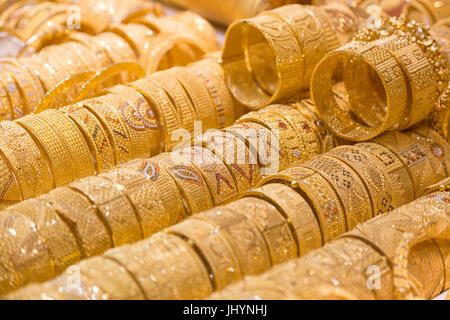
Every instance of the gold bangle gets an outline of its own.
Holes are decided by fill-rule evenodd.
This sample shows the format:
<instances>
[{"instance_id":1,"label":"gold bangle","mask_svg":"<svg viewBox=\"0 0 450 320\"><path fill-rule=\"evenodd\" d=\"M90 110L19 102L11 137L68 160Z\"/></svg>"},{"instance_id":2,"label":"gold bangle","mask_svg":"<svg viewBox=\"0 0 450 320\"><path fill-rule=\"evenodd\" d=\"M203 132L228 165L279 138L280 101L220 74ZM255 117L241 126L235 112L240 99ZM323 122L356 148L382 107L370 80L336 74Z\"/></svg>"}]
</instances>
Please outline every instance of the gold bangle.
<instances>
[{"instance_id":1,"label":"gold bangle","mask_svg":"<svg viewBox=\"0 0 450 320\"><path fill-rule=\"evenodd\" d=\"M53 126L64 141L66 148L66 153L68 153L74 162L74 169L73 176L74 180L96 174L94 163L91 152L87 143L86 142L84 137L76 125L61 111L53 109L49 109L34 116L46 121L47 121L49 125Z\"/></svg>"},{"instance_id":2,"label":"gold bangle","mask_svg":"<svg viewBox=\"0 0 450 320\"><path fill-rule=\"evenodd\" d=\"M180 251L172 252L165 247L170 243L175 241L179 242L183 241L175 236L164 235L159 237L162 234L156 234L149 238L132 245L122 246L116 249L105 252L104 256L119 262L131 273L138 283L144 294L146 300L169 299L181 299L175 275L173 274L174 270L178 271L177 264L170 265L166 267L169 261L176 263L192 263L194 255L182 255ZM184 261L173 261L176 259L181 259L180 256L184 257ZM155 241L155 238L164 238L159 241ZM125 295L126 291L121 293Z\"/></svg>"},{"instance_id":3,"label":"gold bangle","mask_svg":"<svg viewBox=\"0 0 450 320\"><path fill-rule=\"evenodd\" d=\"M100 45L96 39L96 38L86 33L75 31L77 32L72 32L67 35L66 40L79 43L92 50L90 50L95 58L98 62L101 67L105 67L109 65L113 64L113 60L111 58L108 54L105 48Z\"/></svg>"},{"instance_id":4,"label":"gold bangle","mask_svg":"<svg viewBox=\"0 0 450 320\"><path fill-rule=\"evenodd\" d=\"M415 196L414 185L409 171L406 165L402 161L398 155L383 145L372 142L368 142L364 143L359 143L355 145L359 149L368 152L374 156L374 160L378 163L389 179L391 185L393 185L393 206L398 207L414 200Z\"/></svg>"},{"instance_id":5,"label":"gold bangle","mask_svg":"<svg viewBox=\"0 0 450 320\"><path fill-rule=\"evenodd\" d=\"M105 178L117 185L121 187L137 213L137 217L143 234L143 238L146 238L170 225L170 216L164 206L163 199L158 188L156 186L144 173L134 170L119 167L105 173L100 174L99 177Z\"/></svg>"},{"instance_id":6,"label":"gold bangle","mask_svg":"<svg viewBox=\"0 0 450 320\"><path fill-rule=\"evenodd\" d=\"M218 63L213 62L211 59L204 59L186 66L191 70L203 81L210 94L211 98L216 106L216 112L218 116L217 122L218 124L218 130L229 126L233 124L235 120L234 103L233 99L225 83L223 71ZM219 74L214 71L218 69L220 69Z\"/></svg>"},{"instance_id":7,"label":"gold bangle","mask_svg":"<svg viewBox=\"0 0 450 320\"><path fill-rule=\"evenodd\" d=\"M118 24L113 26L108 31L115 33L127 41L130 46L134 51L135 55L139 58L145 55L147 44L151 39L151 38L155 37L154 32L144 25L135 23L130 23L126 24Z\"/></svg>"},{"instance_id":8,"label":"gold bangle","mask_svg":"<svg viewBox=\"0 0 450 320\"><path fill-rule=\"evenodd\" d=\"M54 269L54 274L48 274L47 277L53 276L61 272L71 265L80 260L80 249L75 236L64 220L60 218L54 209L43 201L36 199L29 199L10 208L7 212L16 212L28 218L35 226L44 241L45 245L48 250Z\"/></svg>"},{"instance_id":9,"label":"gold bangle","mask_svg":"<svg viewBox=\"0 0 450 320\"><path fill-rule=\"evenodd\" d=\"M97 287L100 292L104 292L103 299L113 300L120 299L123 295L125 291L132 300L142 300L144 297L140 288L133 277L123 265L115 260L104 256L101 256L82 261L77 265L79 268L81 277L80 282L91 283L95 286L93 290ZM70 281L65 281L66 283L63 288L67 287ZM65 291L63 289L58 291Z\"/></svg>"},{"instance_id":10,"label":"gold bangle","mask_svg":"<svg viewBox=\"0 0 450 320\"><path fill-rule=\"evenodd\" d=\"M291 231L295 239L297 248L296 255L298 257L305 254L310 251L322 247L322 237L320 228L315 215L309 204L294 190L284 184L276 183L270 183L246 193L246 195L255 196L269 202L278 209L288 223Z\"/></svg>"},{"instance_id":11,"label":"gold bangle","mask_svg":"<svg viewBox=\"0 0 450 320\"><path fill-rule=\"evenodd\" d=\"M152 78L158 82L165 92L169 97L176 108L178 112L179 118L181 119L183 128L187 130L193 135L194 129L194 122L198 117L195 108L190 99L188 95L183 87L171 73L167 72L158 72L154 74L153 73Z\"/></svg>"},{"instance_id":12,"label":"gold bangle","mask_svg":"<svg viewBox=\"0 0 450 320\"><path fill-rule=\"evenodd\" d=\"M303 142L302 155L303 161L309 160L313 155L320 154L323 148L319 139L318 124L301 113L298 107L290 105L271 105L264 109L267 112L274 113L284 119L293 127L296 132L298 137Z\"/></svg>"},{"instance_id":13,"label":"gold bangle","mask_svg":"<svg viewBox=\"0 0 450 320\"><path fill-rule=\"evenodd\" d=\"M328 16L321 8L313 6L307 6L292 4L265 12L265 14L271 14L277 16L285 22L291 27L300 46L303 54L302 63L303 65L301 75L302 75L301 84L301 90L308 90L309 84L314 68L326 53L339 47L339 42L337 38L336 31ZM314 29L316 32L310 32Z\"/></svg>"},{"instance_id":14,"label":"gold bangle","mask_svg":"<svg viewBox=\"0 0 450 320\"><path fill-rule=\"evenodd\" d=\"M407 99L407 91L406 80L400 66L389 51L375 44L358 41L354 41L338 49L331 52L319 63L314 72L311 81L311 96L320 116L327 124L335 134L341 138L354 141L358 141L370 139L391 128L397 124L406 107ZM357 59L359 65L366 63L377 75L384 88L386 96L387 109L382 120L375 125L369 126L361 123L352 119L347 111L340 108L332 94L332 85L333 71L339 64L343 58L350 59ZM348 93L354 100L360 98L362 102L368 91L358 90L349 90ZM352 72L352 78L358 75ZM347 83L354 80L346 79ZM353 109L358 107L352 106Z\"/></svg>"},{"instance_id":15,"label":"gold bangle","mask_svg":"<svg viewBox=\"0 0 450 320\"><path fill-rule=\"evenodd\" d=\"M279 142L277 136L268 128L256 122L239 122L232 126L225 128L226 132L235 136L245 143L248 147L251 153L256 155L258 166L260 167L262 176L266 176L277 173L279 168Z\"/></svg>"},{"instance_id":16,"label":"gold bangle","mask_svg":"<svg viewBox=\"0 0 450 320\"><path fill-rule=\"evenodd\" d=\"M214 227L216 231L224 237L234 252L236 257L239 262L242 275L252 275L261 273L271 268L271 263L269 250L264 238L257 226L253 221L243 214L234 210L230 210L226 207L219 207L194 216L193 219L204 221Z\"/></svg>"},{"instance_id":17,"label":"gold bangle","mask_svg":"<svg viewBox=\"0 0 450 320\"><path fill-rule=\"evenodd\" d=\"M210 295L213 290L212 282L205 265L198 253L183 239L176 235L159 233L152 237L149 242L151 247L155 247L156 251L157 260L162 262L165 267L161 270L169 270L169 276L172 282L176 283L179 294L179 299L200 299ZM175 299L170 296L166 299Z\"/></svg>"},{"instance_id":18,"label":"gold bangle","mask_svg":"<svg viewBox=\"0 0 450 320\"><path fill-rule=\"evenodd\" d=\"M210 131L194 139L194 145L201 146L210 150L222 160L228 168L231 173L238 188L239 194L241 194L250 188L255 186L262 178L261 172L257 162L257 156L248 149L244 142L235 136L227 132L215 130L216 131Z\"/></svg>"},{"instance_id":19,"label":"gold bangle","mask_svg":"<svg viewBox=\"0 0 450 320\"><path fill-rule=\"evenodd\" d=\"M290 98L293 92L297 92L301 87L296 78L303 71L302 51L293 31L287 23L277 17L268 15L262 15L255 18L235 22L229 28L227 32L222 57L222 65L224 69L227 84L236 99L241 103L254 110L285 98ZM247 66L246 54L251 54L251 72ZM264 64L260 61L264 55ZM241 44L246 43L246 50ZM260 86L268 88L263 90Z\"/></svg>"},{"instance_id":20,"label":"gold bangle","mask_svg":"<svg viewBox=\"0 0 450 320\"><path fill-rule=\"evenodd\" d=\"M69 184L70 188L78 191L85 195L94 205L101 219L106 222L114 247L129 243L133 243L142 239L142 233L137 218L136 213L132 205L128 199L123 193L120 187L104 178L96 176L92 176Z\"/></svg>"},{"instance_id":21,"label":"gold bangle","mask_svg":"<svg viewBox=\"0 0 450 320\"><path fill-rule=\"evenodd\" d=\"M411 94L411 100L403 116L398 129L401 130L409 127L423 120L434 108L437 98L437 82L433 67L421 49L417 44L408 42L407 40L393 37L378 40L379 43L393 53L394 56L402 67L407 77Z\"/></svg>"},{"instance_id":22,"label":"gold bangle","mask_svg":"<svg viewBox=\"0 0 450 320\"><path fill-rule=\"evenodd\" d=\"M109 140L112 141L116 164L125 163L133 158L132 153L133 152L131 142L131 138L125 124L114 107L106 103L104 103L102 97L91 99L86 100L82 103L83 107L93 114L102 123L108 134Z\"/></svg>"},{"instance_id":23,"label":"gold bangle","mask_svg":"<svg viewBox=\"0 0 450 320\"><path fill-rule=\"evenodd\" d=\"M51 170L45 158L43 157L39 148L27 131L18 124L10 121L0 122L0 135L2 138L0 142L0 149L11 166L12 171L17 178L18 183L22 193L22 197L18 200L28 199L40 194L43 194L53 189L53 184ZM10 196L3 196L3 199L10 199ZM2 175L3 178L8 175Z\"/></svg>"},{"instance_id":24,"label":"gold bangle","mask_svg":"<svg viewBox=\"0 0 450 320\"><path fill-rule=\"evenodd\" d=\"M193 33L198 39L203 39L203 45L205 46L206 52L211 52L217 50L219 50L220 46L217 37L216 31L212 25L205 19L201 16L191 11L183 11L172 16L165 16L158 19L162 22L167 21L171 24L175 22L179 22L185 27L189 28L189 31ZM165 33L169 31L164 30Z\"/></svg>"},{"instance_id":25,"label":"gold bangle","mask_svg":"<svg viewBox=\"0 0 450 320\"><path fill-rule=\"evenodd\" d=\"M161 196L164 207L169 216L169 224L173 225L184 219L186 214L186 210L183 201L183 197L174 180L165 168L161 167L150 158L146 160L138 159L127 163L121 166L121 167L143 173L147 179L150 179L157 187Z\"/></svg>"},{"instance_id":26,"label":"gold bangle","mask_svg":"<svg viewBox=\"0 0 450 320\"><path fill-rule=\"evenodd\" d=\"M179 67L175 67L168 70L181 84L184 88L190 99L196 111L198 121L202 121L203 125L203 130L204 132L209 129L214 129L218 127L218 117L212 98L211 98L207 89L200 79L197 78L194 72L186 68Z\"/></svg>"},{"instance_id":27,"label":"gold bangle","mask_svg":"<svg viewBox=\"0 0 450 320\"><path fill-rule=\"evenodd\" d=\"M269 251L272 265L278 264L297 257L297 252L298 250L296 241L291 231L289 224L286 219L275 206L264 200L255 197L247 196L242 199L229 203L225 208L232 211L237 212L246 216L255 223L264 237Z\"/></svg>"},{"instance_id":28,"label":"gold bangle","mask_svg":"<svg viewBox=\"0 0 450 320\"><path fill-rule=\"evenodd\" d=\"M80 244L81 259L87 258L101 254L113 246L110 235L104 222L97 214L96 210L89 199L81 193L67 187L62 187L51 191L50 193L40 196L39 200L51 205L62 219L67 222L78 239Z\"/></svg>"},{"instance_id":29,"label":"gold bangle","mask_svg":"<svg viewBox=\"0 0 450 320\"><path fill-rule=\"evenodd\" d=\"M205 221L191 218L181 223L166 229L166 233L174 234L186 239L188 243L199 251L204 260L210 274L210 278L214 284L214 290L219 290L232 283L241 279L243 275L239 261L229 242L222 232L213 232L217 228Z\"/></svg>"},{"instance_id":30,"label":"gold bangle","mask_svg":"<svg viewBox=\"0 0 450 320\"><path fill-rule=\"evenodd\" d=\"M369 197L371 201L374 215L379 215L390 211L396 208L396 204L400 204L401 199L395 199L396 192L392 189L396 186L391 184L390 180L387 174L379 164L374 155L361 148L354 146L340 146L329 151L326 155L330 157L334 157L344 162L358 174L369 192Z\"/></svg>"},{"instance_id":31,"label":"gold bangle","mask_svg":"<svg viewBox=\"0 0 450 320\"><path fill-rule=\"evenodd\" d=\"M11 169L10 165L5 157L4 153L0 150L0 184L2 192L0 194L0 209L3 209L10 205L14 204L23 200L22 192L19 184L15 175Z\"/></svg>"},{"instance_id":32,"label":"gold bangle","mask_svg":"<svg viewBox=\"0 0 450 320\"><path fill-rule=\"evenodd\" d=\"M3 68L10 72L15 77L26 103L26 113L28 114L33 112L35 107L44 96L44 91L40 81L38 77L21 66L16 60L10 59L2 59Z\"/></svg>"},{"instance_id":33,"label":"gold bangle","mask_svg":"<svg viewBox=\"0 0 450 320\"><path fill-rule=\"evenodd\" d=\"M22 117L26 114L25 105L25 100L19 89L18 84L12 77L11 74L3 72L3 76L5 76L4 81L4 88L6 89L9 100L10 105L12 112L12 119L18 119Z\"/></svg>"},{"instance_id":34,"label":"gold bangle","mask_svg":"<svg viewBox=\"0 0 450 320\"><path fill-rule=\"evenodd\" d=\"M161 132L161 143L158 154L161 150L170 151L177 143L172 141L172 133L176 130L182 128L182 122L175 107L166 93L157 82L150 78L144 78L128 84L140 92L147 100L152 111L145 113L146 122L151 124L155 127L156 126Z\"/></svg>"},{"instance_id":35,"label":"gold bangle","mask_svg":"<svg viewBox=\"0 0 450 320\"><path fill-rule=\"evenodd\" d=\"M152 158L152 161L167 170L175 181L185 200L187 206L186 209L189 216L209 209L213 207L212 198L207 184L202 175L195 167L192 163L185 158L180 160L177 156L174 160L171 153L163 153Z\"/></svg>"},{"instance_id":36,"label":"gold bangle","mask_svg":"<svg viewBox=\"0 0 450 320\"><path fill-rule=\"evenodd\" d=\"M266 178L261 181L260 185L263 185L274 182L279 182L289 184L295 190L299 192L306 201L311 204L310 206L314 211L320 226L322 239L322 243L326 243L342 234L346 231L346 219L344 209L335 190L325 178L310 169L298 166L299 167L292 167L282 171L278 174Z\"/></svg>"},{"instance_id":37,"label":"gold bangle","mask_svg":"<svg viewBox=\"0 0 450 320\"><path fill-rule=\"evenodd\" d=\"M191 58L198 58L205 54L207 50L197 38L188 33L162 33L154 36L149 40L145 47L142 57L139 62L144 68L147 74L150 74L164 69L163 58L165 57L178 46L183 44L188 46L188 48L192 50L195 56ZM183 61L178 65L185 65L191 62L189 58L187 61ZM166 65L166 69L172 66L173 65Z\"/></svg>"},{"instance_id":38,"label":"gold bangle","mask_svg":"<svg viewBox=\"0 0 450 320\"><path fill-rule=\"evenodd\" d=\"M346 214L347 230L351 230L357 225L362 222L370 220L374 215L373 208L369 193L363 181L355 171L343 161L333 157L330 157L324 154L301 165L315 171L321 175L332 185L338 196L344 208Z\"/></svg>"},{"instance_id":39,"label":"gold bangle","mask_svg":"<svg viewBox=\"0 0 450 320\"><path fill-rule=\"evenodd\" d=\"M450 165L448 157L450 153L450 148L447 142L435 131L424 126L419 126L401 133L393 131L374 139L374 141L388 147L398 155L408 169L414 184L415 194L416 198L422 195L424 191L428 186L438 182L449 176L449 169Z\"/></svg>"},{"instance_id":40,"label":"gold bangle","mask_svg":"<svg viewBox=\"0 0 450 320\"><path fill-rule=\"evenodd\" d=\"M7 92L6 85L0 78L0 120L9 120L7 121L13 120L13 112L9 97L9 95Z\"/></svg>"},{"instance_id":41,"label":"gold bangle","mask_svg":"<svg viewBox=\"0 0 450 320\"><path fill-rule=\"evenodd\" d=\"M120 113L123 120L127 124L135 151L133 158L148 157L157 153L157 149L160 139L158 130L154 130L145 125L145 121L141 114L141 110L149 110L150 108L146 99L135 89L129 86L122 85L118 85L106 91L114 93L114 95L110 98L121 102L120 105L117 109Z\"/></svg>"},{"instance_id":42,"label":"gold bangle","mask_svg":"<svg viewBox=\"0 0 450 320\"><path fill-rule=\"evenodd\" d=\"M112 32L104 32L95 36L94 38L107 53L108 55L114 63L127 62L136 62L137 60L136 54L130 46L128 42L116 34ZM126 81L122 81L125 83Z\"/></svg>"},{"instance_id":43,"label":"gold bangle","mask_svg":"<svg viewBox=\"0 0 450 320\"><path fill-rule=\"evenodd\" d=\"M31 221L28 217L13 211L8 212L6 210L0 217L0 237L1 241L0 248L0 261L3 271L3 275L0 281L0 291L2 296L5 294L29 283L46 281L55 274L54 267L45 240L37 229L35 221ZM23 251L24 247L28 249Z\"/></svg>"},{"instance_id":44,"label":"gold bangle","mask_svg":"<svg viewBox=\"0 0 450 320\"><path fill-rule=\"evenodd\" d=\"M231 173L228 168L218 156L208 149L196 146L180 149L175 155L181 159L186 160L194 166L202 175L208 186L213 201L213 205L216 206L227 202L237 197L238 195L238 191Z\"/></svg>"},{"instance_id":45,"label":"gold bangle","mask_svg":"<svg viewBox=\"0 0 450 320\"><path fill-rule=\"evenodd\" d=\"M75 180L75 164L72 153L68 153L69 148L64 138L56 127L41 117L31 115L15 121L19 124L23 126L32 137L38 145L43 155L50 165L53 179L54 187L58 187L66 185Z\"/></svg>"},{"instance_id":46,"label":"gold bangle","mask_svg":"<svg viewBox=\"0 0 450 320\"><path fill-rule=\"evenodd\" d=\"M96 117L94 114L80 104L75 104L59 109L59 110L64 113L78 126L90 148L91 152L93 156L97 173L106 171L110 169L115 165L116 161L114 157L114 152L112 143L109 139L108 134L100 121Z\"/></svg>"},{"instance_id":47,"label":"gold bangle","mask_svg":"<svg viewBox=\"0 0 450 320\"><path fill-rule=\"evenodd\" d=\"M275 135L279 143L279 170L282 170L288 167L292 164L303 160L302 153L300 150L306 150L304 143L299 137L293 126L281 116L277 114L268 112L264 109L263 111L253 111L241 117L237 122L256 122L270 129Z\"/></svg>"}]
</instances>

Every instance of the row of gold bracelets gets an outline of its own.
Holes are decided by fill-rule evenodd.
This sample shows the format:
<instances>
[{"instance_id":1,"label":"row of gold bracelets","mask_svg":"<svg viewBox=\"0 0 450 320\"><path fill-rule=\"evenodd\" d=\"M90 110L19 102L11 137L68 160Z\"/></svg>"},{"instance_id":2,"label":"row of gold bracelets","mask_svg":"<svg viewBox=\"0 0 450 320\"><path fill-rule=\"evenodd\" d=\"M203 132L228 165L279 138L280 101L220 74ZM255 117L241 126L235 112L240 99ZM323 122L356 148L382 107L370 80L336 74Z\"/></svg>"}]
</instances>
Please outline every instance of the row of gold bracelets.
<instances>
[{"instance_id":1,"label":"row of gold bracelets","mask_svg":"<svg viewBox=\"0 0 450 320\"><path fill-rule=\"evenodd\" d=\"M202 122L201 132L213 128L222 128L234 123L235 113L233 101L225 86L219 65L216 60L209 58L188 68L179 67L160 72L127 84L112 87L101 96L85 100L59 109L51 109L13 121L0 121L0 183L1 187L0 202L2 207L37 196L81 178L104 172L117 165L137 158L155 155L163 151L168 151L178 143L171 138L175 130L183 128L192 133L194 129L194 119Z\"/></svg>"},{"instance_id":2,"label":"row of gold bracelets","mask_svg":"<svg viewBox=\"0 0 450 320\"><path fill-rule=\"evenodd\" d=\"M340 236L358 224L409 202L425 193L427 187L448 177L449 158L437 156L430 151L438 147L448 155L450 147L436 132L423 126L403 133L395 132L385 133L375 140L350 146L341 146L302 164L297 164L277 174L266 177L258 183L261 187L247 191L241 199L193 216L180 223L135 244L109 250L100 256L85 260L71 267L51 281L26 287L9 296L18 299L202 299L247 275L255 275L268 270L274 265L305 254ZM77 286L73 286L74 269L77 271Z\"/></svg>"},{"instance_id":3,"label":"row of gold bracelets","mask_svg":"<svg viewBox=\"0 0 450 320\"><path fill-rule=\"evenodd\" d=\"M258 109L269 104L280 101L295 100L300 96L308 94L309 85L312 72L319 61L330 51L349 41L363 22L350 8L344 5L331 5L322 7L293 5L289 5L273 10L264 12L256 17L235 22L228 29L226 36L222 57L222 65L225 72L227 83L235 98L241 103L251 109Z\"/></svg>"},{"instance_id":4,"label":"row of gold bracelets","mask_svg":"<svg viewBox=\"0 0 450 320\"><path fill-rule=\"evenodd\" d=\"M242 118L234 125L223 130L210 131L195 138L190 146L163 153L149 159L131 161L107 172L75 182L34 199L24 201L0 213L0 292L4 294L28 283L47 280L60 274L66 268L82 259L101 254L108 249L143 239L194 214L235 199L259 182L267 172L285 168L288 163L278 162L278 158L289 158L292 162L309 160L313 155L333 147L332 139L306 103L294 107L275 105ZM165 88L173 88L172 95L185 95L176 79L190 70L179 68L155 75L164 81ZM156 82L145 80L130 84L135 87L145 84L153 98L161 99L162 92L157 90ZM207 68L216 69L216 65L207 60L190 65L190 69L208 76ZM86 109L79 119L85 119L94 106L85 104ZM199 90L192 94L201 107L203 98ZM184 81L185 85L199 84L192 74L188 81ZM179 106L186 110L192 106L178 98ZM215 116L213 110L206 108L201 111Z\"/></svg>"},{"instance_id":5,"label":"row of gold bracelets","mask_svg":"<svg viewBox=\"0 0 450 320\"><path fill-rule=\"evenodd\" d=\"M425 119L435 109L439 99L448 83L448 63L438 43L433 39L426 26L411 22L406 22L393 18L385 20L384 29L366 28L356 35L355 40L327 54L315 68L311 81L311 95L321 118L338 137L354 141L364 141L372 138L387 130L405 129ZM334 97L332 89L338 86L342 87L342 95L346 95L350 103L346 105L339 104Z\"/></svg>"},{"instance_id":6,"label":"row of gold bracelets","mask_svg":"<svg viewBox=\"0 0 450 320\"><path fill-rule=\"evenodd\" d=\"M16 119L33 112L39 112L50 107L56 108L93 95L104 87L123 82L175 65L183 65L199 58L202 53L216 50L218 45L214 29L202 18L189 12L185 12L169 17L156 18L151 15L140 18L134 23L116 25L106 32L93 36L83 33L71 33L63 44L47 46L38 53L26 58L0 60L0 119ZM173 35L173 33L182 30L182 34ZM167 56L172 58L167 62Z\"/></svg>"},{"instance_id":7,"label":"row of gold bracelets","mask_svg":"<svg viewBox=\"0 0 450 320\"><path fill-rule=\"evenodd\" d=\"M450 242L449 231L450 221L450 180L448 179L429 190L433 192L386 215L381 216L359 226L326 246L303 257L275 267L262 275L248 278L212 296L216 299L323 299L363 299L367 300L380 299L431 299L450 288Z\"/></svg>"},{"instance_id":8,"label":"row of gold bracelets","mask_svg":"<svg viewBox=\"0 0 450 320\"><path fill-rule=\"evenodd\" d=\"M45 46L59 41L70 33L78 30L93 35L106 31L110 26L120 23L126 23L135 18L151 13L159 16L163 14L161 6L150 1L142 0L123 1L119 0L105 0L99 1L83 0L72 3L68 1L43 1L27 0L25 1L17 1L4 10L0 11L0 35L4 48L9 48L0 54L2 58L28 55L37 52Z\"/></svg>"}]
</instances>

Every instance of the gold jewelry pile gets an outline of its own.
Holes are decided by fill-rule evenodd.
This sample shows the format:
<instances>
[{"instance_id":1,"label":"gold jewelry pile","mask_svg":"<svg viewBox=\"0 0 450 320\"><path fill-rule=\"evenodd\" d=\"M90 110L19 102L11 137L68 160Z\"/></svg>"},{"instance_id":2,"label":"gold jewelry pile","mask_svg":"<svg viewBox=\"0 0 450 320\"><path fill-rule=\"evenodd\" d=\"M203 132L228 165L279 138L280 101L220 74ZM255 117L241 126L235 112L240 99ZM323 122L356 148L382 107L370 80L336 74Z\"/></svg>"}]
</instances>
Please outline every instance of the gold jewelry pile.
<instances>
[{"instance_id":1,"label":"gold jewelry pile","mask_svg":"<svg viewBox=\"0 0 450 320\"><path fill-rule=\"evenodd\" d=\"M286 5L281 1L269 1L272 11L238 11L251 4L259 8L263 1L245 1L231 13L211 2L176 1L207 16L223 12L224 23L233 16L250 16L229 25L221 52L213 29L204 19L188 11L167 17L159 5L136 0L126 4L110 0L98 8L116 8L117 14L106 14L97 25L94 15L82 20L81 31L67 31L34 48L37 52L25 57L0 59L0 104L3 120L0 124L0 296L6 299L365 299L431 299L450 288L450 147L448 140L450 118L449 27L445 10L420 12L421 6L432 6L432 0L413 1L396 17L390 17L392 8L383 7L378 17L368 15L365 1L328 1L314 5ZM62 14L69 1L20 1L1 10L0 27L7 31L33 20L33 31L17 28L22 39L32 39L43 23Z\"/></svg>"}]
</instances>

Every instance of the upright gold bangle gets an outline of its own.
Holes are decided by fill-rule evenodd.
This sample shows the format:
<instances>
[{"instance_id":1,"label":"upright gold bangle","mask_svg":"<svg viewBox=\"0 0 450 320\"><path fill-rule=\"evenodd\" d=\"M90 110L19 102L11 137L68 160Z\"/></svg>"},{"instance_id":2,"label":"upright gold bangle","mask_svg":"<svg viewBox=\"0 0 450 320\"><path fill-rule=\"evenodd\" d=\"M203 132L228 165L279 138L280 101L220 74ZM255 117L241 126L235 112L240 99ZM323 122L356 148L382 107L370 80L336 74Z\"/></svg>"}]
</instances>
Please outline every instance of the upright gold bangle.
<instances>
[{"instance_id":1,"label":"upright gold bangle","mask_svg":"<svg viewBox=\"0 0 450 320\"><path fill-rule=\"evenodd\" d=\"M186 215L186 211L181 193L174 180L166 169L160 166L151 159L146 160L142 159L138 159L129 162L121 166L121 167L140 172L144 174L146 178L151 180L156 186L161 196L164 207L169 216L170 225L174 225L184 219Z\"/></svg>"},{"instance_id":2,"label":"upright gold bangle","mask_svg":"<svg viewBox=\"0 0 450 320\"><path fill-rule=\"evenodd\" d=\"M48 122L48 124L54 127L65 143L66 151L74 161L74 170L73 174L74 180L90 176L95 174L94 162L89 148L84 137L76 125L61 111L53 109L50 109L36 115L35 116Z\"/></svg>"},{"instance_id":3,"label":"upright gold bangle","mask_svg":"<svg viewBox=\"0 0 450 320\"><path fill-rule=\"evenodd\" d=\"M293 31L288 24L279 18L269 15L262 15L251 19L237 21L229 27L226 36L222 57L222 65L224 69L227 84L236 99L251 109L258 109L281 99L288 98L301 87L296 79L303 70L303 53ZM249 68L246 57L248 52L252 52L253 67ZM264 53L264 65L257 58L261 55L262 49ZM242 43L247 44L242 47Z\"/></svg>"},{"instance_id":4,"label":"upright gold bangle","mask_svg":"<svg viewBox=\"0 0 450 320\"><path fill-rule=\"evenodd\" d=\"M17 178L17 181L21 190L22 197L16 199L17 201L31 198L37 195L43 194L53 189L53 184L51 170L48 163L33 139L26 130L16 123L11 121L2 121L0 124L0 134L2 138L0 142L0 149L11 166L11 168ZM3 198L13 200L4 192ZM2 179L8 175L2 173Z\"/></svg>"},{"instance_id":5,"label":"upright gold bangle","mask_svg":"<svg viewBox=\"0 0 450 320\"><path fill-rule=\"evenodd\" d=\"M115 247L125 244L135 242L142 239L142 233L137 218L136 213L128 198L123 193L120 187L104 178L96 176L92 176L72 183L68 187L82 193L92 202L102 220L106 222L110 236Z\"/></svg>"},{"instance_id":6,"label":"upright gold bangle","mask_svg":"<svg viewBox=\"0 0 450 320\"><path fill-rule=\"evenodd\" d=\"M201 173L194 167L192 163L185 158L181 159L177 157L176 161L172 160L171 153L163 153L152 158L154 162L168 170L171 176L172 176L185 199L187 204L188 214L190 215L207 210L213 207L212 197L209 190L208 186Z\"/></svg>"}]
</instances>

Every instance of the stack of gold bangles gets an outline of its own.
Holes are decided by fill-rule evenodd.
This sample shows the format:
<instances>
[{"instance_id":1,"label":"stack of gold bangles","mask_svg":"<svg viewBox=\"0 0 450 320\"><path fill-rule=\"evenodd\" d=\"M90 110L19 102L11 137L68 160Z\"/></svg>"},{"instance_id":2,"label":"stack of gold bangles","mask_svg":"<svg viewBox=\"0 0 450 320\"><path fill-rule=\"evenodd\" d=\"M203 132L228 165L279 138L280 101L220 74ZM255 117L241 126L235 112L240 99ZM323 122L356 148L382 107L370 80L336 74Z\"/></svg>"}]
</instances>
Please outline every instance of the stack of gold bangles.
<instances>
[{"instance_id":1,"label":"stack of gold bangles","mask_svg":"<svg viewBox=\"0 0 450 320\"><path fill-rule=\"evenodd\" d=\"M391 4L368 8L369 1L315 0L312 5L286 4L299 1L244 1L239 5L178 0L173 2L226 25L236 16L245 17L230 24L220 51L214 28L200 16L189 11L165 16L161 6L147 1L81 0L78 7L95 9L82 18L80 31L64 30L62 17L67 19L72 2L25 0L13 4L0 2L0 26L10 43L16 25L16 36L27 43L18 56L0 60L0 119L0 170L0 297L7 299L78 299L82 300L153 299L432 299L450 288L450 147L449 143L450 107L450 27L445 4L431 0L414 0L401 8Z\"/></svg>"}]
</instances>

